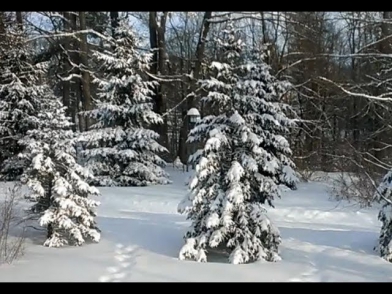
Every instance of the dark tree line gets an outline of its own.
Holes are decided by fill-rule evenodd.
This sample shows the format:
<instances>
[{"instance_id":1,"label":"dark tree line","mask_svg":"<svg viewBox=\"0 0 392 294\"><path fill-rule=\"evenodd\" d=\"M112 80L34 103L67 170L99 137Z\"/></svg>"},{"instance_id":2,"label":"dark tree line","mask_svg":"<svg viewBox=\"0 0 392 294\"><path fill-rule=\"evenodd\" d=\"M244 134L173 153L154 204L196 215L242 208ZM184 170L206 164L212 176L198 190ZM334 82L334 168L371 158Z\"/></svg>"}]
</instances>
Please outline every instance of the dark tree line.
<instances>
[{"instance_id":1,"label":"dark tree line","mask_svg":"<svg viewBox=\"0 0 392 294\"><path fill-rule=\"evenodd\" d=\"M202 114L207 111L198 103L203 93L197 93L196 81L205 75L207 63L219 54L213 41L229 18L233 19L245 42L254 46L268 45L268 62L276 76L288 77L295 86L296 94L285 98L297 111L301 119L307 120L291 138L296 163L302 170L347 171L370 170L378 173L389 167L391 142L389 109L390 105L389 85L390 81L390 12L235 12L176 12L162 11L140 12L86 12L69 11L65 12L2 12L0 16L0 33L3 37L17 27L24 27L29 35L29 46L34 46L36 63L46 61L51 64L50 80L57 93L63 97L63 103L67 108L67 113L75 124L75 131L87 131L93 122L79 113L93 109L97 86L92 83L93 78L102 75L92 56L95 51L102 51L105 31L114 31L120 20L127 18L134 31L142 40L142 51L152 50L153 56L150 71L150 79L160 82L154 90L154 111L163 116L164 123L153 128L160 134L160 143L168 149L169 153L164 155L169 162L179 156L185 164L188 156L185 142L188 131L186 112L193 107L198 107Z\"/></svg>"}]
</instances>

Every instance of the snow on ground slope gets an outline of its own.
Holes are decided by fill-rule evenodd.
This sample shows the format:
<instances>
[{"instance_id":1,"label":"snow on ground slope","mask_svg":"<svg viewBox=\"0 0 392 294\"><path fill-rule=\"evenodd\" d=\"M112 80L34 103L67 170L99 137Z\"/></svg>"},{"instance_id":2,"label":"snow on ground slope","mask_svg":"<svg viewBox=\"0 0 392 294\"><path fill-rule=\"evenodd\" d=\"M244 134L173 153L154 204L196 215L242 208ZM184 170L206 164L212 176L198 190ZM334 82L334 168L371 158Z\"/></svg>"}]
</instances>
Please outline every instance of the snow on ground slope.
<instances>
[{"instance_id":1,"label":"snow on ground slope","mask_svg":"<svg viewBox=\"0 0 392 294\"><path fill-rule=\"evenodd\" d=\"M326 191L326 184L314 182L300 184L298 190L284 192L282 199L275 201L276 209L269 209L269 215L279 226L283 239L281 250L282 261L275 263L259 262L243 265L232 265L227 263L225 256L210 254L208 263L198 263L190 261L181 261L177 258L179 250L183 244L183 234L189 224L182 215L177 214L176 207L186 192L185 180L188 174L170 169L174 181L173 185L136 188L101 188L102 193L98 221L103 234L100 244L87 244L81 247L47 248L40 246L44 240L44 235L31 231L27 243L25 255L13 264L0 266L0 281L97 281L106 282L139 281L165 281L169 282L200 281L313 281L392 281L392 265L379 258L373 249L378 236L380 225L377 219L377 209L358 209L351 205L345 205L329 200Z\"/></svg>"}]
</instances>

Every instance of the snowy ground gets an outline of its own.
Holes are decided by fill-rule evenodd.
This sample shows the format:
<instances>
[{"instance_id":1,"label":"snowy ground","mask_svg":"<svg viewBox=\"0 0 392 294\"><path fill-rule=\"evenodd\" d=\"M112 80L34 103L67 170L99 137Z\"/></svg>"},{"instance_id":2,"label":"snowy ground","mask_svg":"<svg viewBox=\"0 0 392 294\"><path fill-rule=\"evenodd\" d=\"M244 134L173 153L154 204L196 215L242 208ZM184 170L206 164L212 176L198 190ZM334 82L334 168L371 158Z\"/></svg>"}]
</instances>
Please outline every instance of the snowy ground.
<instances>
[{"instance_id":1,"label":"snowy ground","mask_svg":"<svg viewBox=\"0 0 392 294\"><path fill-rule=\"evenodd\" d=\"M223 256L210 255L208 264L177 260L178 253L183 243L182 238L188 224L184 217L176 213L176 206L185 193L185 173L170 170L174 183L167 186L136 188L101 188L102 194L98 222L103 232L101 242L97 244L87 244L82 247L48 248L41 246L44 236L31 235L27 242L24 256L11 265L0 265L0 282L7 281L69 281L76 282L89 281L93 282L154 281L177 282L206 281L278 281L308 281L312 282L355 281L392 281L392 265L379 258L373 250L378 234L380 225L377 219L377 209L359 209L354 206L330 201L326 189L326 184L316 182L300 184L298 190L285 192L281 200L275 201L276 209L269 209L269 215L281 230L283 241L281 248L282 261L275 263L260 262L243 265L230 265Z\"/></svg>"}]
</instances>

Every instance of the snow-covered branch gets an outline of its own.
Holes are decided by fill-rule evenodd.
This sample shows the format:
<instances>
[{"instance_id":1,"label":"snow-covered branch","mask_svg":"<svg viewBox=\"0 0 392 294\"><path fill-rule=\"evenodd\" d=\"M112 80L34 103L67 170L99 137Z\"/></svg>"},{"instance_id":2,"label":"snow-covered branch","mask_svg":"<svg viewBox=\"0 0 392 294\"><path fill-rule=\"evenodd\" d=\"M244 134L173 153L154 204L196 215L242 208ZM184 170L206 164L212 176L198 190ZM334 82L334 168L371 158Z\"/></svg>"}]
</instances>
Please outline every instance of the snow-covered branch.
<instances>
[{"instance_id":1,"label":"snow-covered branch","mask_svg":"<svg viewBox=\"0 0 392 294\"><path fill-rule=\"evenodd\" d=\"M356 97L364 98L372 100L386 101L391 102L392 100L392 98L370 95L362 93L358 93L352 92L339 85L335 82L331 80L324 77L319 77L319 79L327 82L337 87L341 90L348 95Z\"/></svg>"}]
</instances>

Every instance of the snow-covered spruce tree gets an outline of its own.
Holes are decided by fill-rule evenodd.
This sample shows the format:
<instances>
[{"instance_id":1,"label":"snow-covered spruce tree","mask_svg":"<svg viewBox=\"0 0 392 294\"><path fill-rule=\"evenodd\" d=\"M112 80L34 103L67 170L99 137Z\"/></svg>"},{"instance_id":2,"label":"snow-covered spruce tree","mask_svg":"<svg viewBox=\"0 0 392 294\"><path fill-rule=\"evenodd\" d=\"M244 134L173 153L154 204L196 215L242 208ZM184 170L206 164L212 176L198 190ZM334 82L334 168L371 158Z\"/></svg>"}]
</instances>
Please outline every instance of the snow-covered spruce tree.
<instances>
[{"instance_id":1,"label":"snow-covered spruce tree","mask_svg":"<svg viewBox=\"0 0 392 294\"><path fill-rule=\"evenodd\" d=\"M42 92L40 87L37 83L41 75L40 65L33 65L31 61L32 53L26 45L23 33L19 31L1 37L0 46L0 178L3 180L17 180L23 172L24 162L18 158L18 154L22 151L22 147L18 142L26 133L27 131L36 127L36 120L31 118L37 114L41 106L41 100Z\"/></svg>"},{"instance_id":2,"label":"snow-covered spruce tree","mask_svg":"<svg viewBox=\"0 0 392 294\"><path fill-rule=\"evenodd\" d=\"M85 114L97 121L88 133L84 134L82 140L87 142L87 149L84 153L86 157L87 165L93 172L96 178L94 185L101 186L144 186L154 184L169 184L168 176L163 169L166 163L157 154L168 151L157 142L159 135L154 131L150 129L151 125L162 123L162 118L153 111L152 98L154 83L144 78L143 72L148 70L151 54L144 55L137 51L138 43L136 38L126 22L122 22L116 30L115 38L107 46L107 50L103 52L96 52L95 57L101 68L104 76L93 80L98 86L99 93L96 102L97 108Z\"/></svg>"},{"instance_id":3,"label":"snow-covered spruce tree","mask_svg":"<svg viewBox=\"0 0 392 294\"><path fill-rule=\"evenodd\" d=\"M383 204L379 212L378 218L382 224L379 237L378 244L374 249L378 251L381 257L389 262L392 262L392 199L392 171L389 171L384 177L376 191L375 198Z\"/></svg>"},{"instance_id":4,"label":"snow-covered spruce tree","mask_svg":"<svg viewBox=\"0 0 392 294\"><path fill-rule=\"evenodd\" d=\"M24 152L20 155L28 164L21 179L30 189L30 193L25 197L35 203L31 208L31 213L39 215L39 224L47 228L47 239L43 245L50 247L60 247L66 244L79 246L85 242L85 238L89 237L93 242L99 242L100 233L95 221L96 214L94 210L100 203L88 197L91 196L99 196L98 188L91 187L86 181L93 176L87 169L81 166L76 162L75 135L71 129L72 124L65 115L65 111L60 100L53 96L50 89L46 86L46 96L41 98L46 107L36 117L38 125L35 130L29 130L20 143L26 147Z\"/></svg>"},{"instance_id":5,"label":"snow-covered spruce tree","mask_svg":"<svg viewBox=\"0 0 392 294\"><path fill-rule=\"evenodd\" d=\"M243 43L235 38L234 29L230 27L226 32L227 38L220 42L225 50L225 62L212 62L211 67L216 76L201 82L201 86L209 93L203 102L214 104L221 114L205 116L190 133L188 140L192 142L206 142L203 149L195 153L192 159L197 162L196 172L189 185L191 191L179 205L178 209L180 213L186 213L188 219L192 220L191 228L185 236L186 242L179 254L180 259L190 259L203 262L207 261L206 252L209 247L224 247L231 251L229 261L234 264L245 263L262 259L269 261L279 260L278 247L281 241L279 231L266 216L266 209L263 205L267 203L272 207L272 200L280 195L279 184L295 189L298 180L293 171L294 164L289 158L291 152L288 141L285 137L293 123L285 114L283 110L284 105L279 102L280 97L287 87L287 83L276 80L269 72L270 68L259 58L244 65L239 64Z\"/></svg>"}]
</instances>

